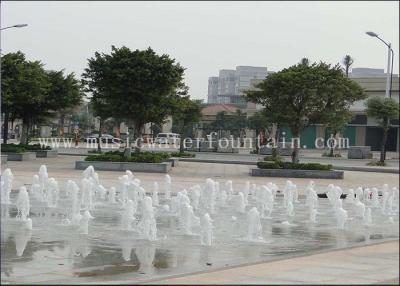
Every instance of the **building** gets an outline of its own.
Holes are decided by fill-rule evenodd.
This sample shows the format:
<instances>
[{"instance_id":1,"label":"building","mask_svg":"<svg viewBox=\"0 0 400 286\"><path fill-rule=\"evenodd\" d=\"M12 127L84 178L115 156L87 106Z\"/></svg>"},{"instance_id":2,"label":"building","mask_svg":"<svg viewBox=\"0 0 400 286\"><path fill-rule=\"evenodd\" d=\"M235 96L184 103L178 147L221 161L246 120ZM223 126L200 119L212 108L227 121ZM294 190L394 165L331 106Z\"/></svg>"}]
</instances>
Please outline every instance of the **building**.
<instances>
[{"instance_id":1,"label":"building","mask_svg":"<svg viewBox=\"0 0 400 286\"><path fill-rule=\"evenodd\" d=\"M349 146L371 146L371 151L376 151L380 150L380 143L382 136L382 131L375 119L367 116L365 104L365 99L354 103L350 109L354 115L352 121L348 123L340 137L349 138ZM386 89L386 74L378 76L353 77L352 79L363 87L368 97L375 96L379 96L384 97ZM327 139L331 136L325 126L316 124L308 127L302 133L300 138L301 146L308 149L315 148L315 139L321 137L325 139L325 144ZM399 120L392 120L392 126L389 132L387 142L387 151L400 151L399 144L400 137L399 124ZM392 81L392 97L399 103L399 77L394 75ZM246 109L247 117L262 109L262 106L255 105L254 103L248 103ZM285 127L280 127L280 137L285 136L286 142L291 139L291 133L289 128ZM261 80L252 80L252 89L257 84ZM255 136L253 131L248 131L246 136L251 137Z\"/></svg>"},{"instance_id":2,"label":"building","mask_svg":"<svg viewBox=\"0 0 400 286\"><path fill-rule=\"evenodd\" d=\"M374 78L385 77L386 79L387 73L385 73L384 69L364 68L353 68L349 74L349 77L352 78ZM393 77L397 77L399 75L395 74L394 73Z\"/></svg>"},{"instance_id":3,"label":"building","mask_svg":"<svg viewBox=\"0 0 400 286\"><path fill-rule=\"evenodd\" d=\"M208 84L208 104L231 104L243 107L245 107L247 103L243 96L243 92L251 87L251 81L258 79L263 80L268 74L267 67L239 66L237 66L235 70L231 69L223 69L219 71L219 77L209 77Z\"/></svg>"}]
</instances>

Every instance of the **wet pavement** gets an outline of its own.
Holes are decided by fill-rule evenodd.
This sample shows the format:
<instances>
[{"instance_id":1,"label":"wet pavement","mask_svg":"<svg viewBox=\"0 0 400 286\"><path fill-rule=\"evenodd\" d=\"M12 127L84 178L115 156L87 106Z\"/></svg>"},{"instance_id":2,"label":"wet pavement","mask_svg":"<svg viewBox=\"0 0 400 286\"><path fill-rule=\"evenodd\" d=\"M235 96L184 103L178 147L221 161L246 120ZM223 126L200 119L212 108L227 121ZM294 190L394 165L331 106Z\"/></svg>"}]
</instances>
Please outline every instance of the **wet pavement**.
<instances>
[{"instance_id":1,"label":"wet pavement","mask_svg":"<svg viewBox=\"0 0 400 286\"><path fill-rule=\"evenodd\" d=\"M1 236L1 283L38 283L43 284L66 283L139 283L171 276L211 270L251 263L265 262L323 251L339 249L355 246L363 246L379 242L399 240L399 224L398 213L392 215L394 223L388 223L388 215L383 215L380 209L372 209L373 222L371 226L364 226L361 220L354 217L354 207L344 201L343 205L350 217L343 230L337 229L333 210L326 199L319 199L318 224L308 223L308 212L304 204L304 198L300 197L300 203L295 204L295 216L289 219L290 227L281 223L287 219L281 196L277 197L271 219L262 219L264 241L253 242L245 240L247 224L245 214L237 213L234 203L218 210L212 217L214 221L214 240L212 246L202 246L198 234L200 230L193 228L193 235L184 235L175 217L166 214L159 208L157 214L157 240L153 242L141 239L137 232L121 230L120 221L122 209L119 204L111 205L99 199L96 204L96 209L91 213L95 217L90 223L88 235L78 234L77 230L71 226L63 225L62 220L68 216L69 197L62 196L58 208L51 209L41 206L39 201L31 200L31 217L33 221L33 231L22 230L19 222L15 220L16 210L14 205L10 205L8 211L9 217L5 219L6 208L2 205ZM245 210L249 210L255 203L250 197L250 205ZM202 214L202 210L194 212L198 216ZM15 203L15 192L11 201Z\"/></svg>"}]
</instances>

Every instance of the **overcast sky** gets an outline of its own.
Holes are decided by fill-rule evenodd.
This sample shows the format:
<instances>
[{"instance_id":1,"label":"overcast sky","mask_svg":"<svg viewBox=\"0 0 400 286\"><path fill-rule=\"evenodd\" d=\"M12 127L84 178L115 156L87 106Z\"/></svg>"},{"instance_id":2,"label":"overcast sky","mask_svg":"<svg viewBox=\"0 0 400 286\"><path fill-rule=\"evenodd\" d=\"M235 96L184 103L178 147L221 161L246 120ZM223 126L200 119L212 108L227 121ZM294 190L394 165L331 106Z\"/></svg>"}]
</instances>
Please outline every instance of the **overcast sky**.
<instances>
[{"instance_id":1,"label":"overcast sky","mask_svg":"<svg viewBox=\"0 0 400 286\"><path fill-rule=\"evenodd\" d=\"M206 99L208 76L218 75L219 69L232 69L239 65L267 66L268 70L277 71L296 63L303 57L307 57L312 61L340 62L345 54L350 54L355 60L354 67L385 68L387 63L387 53L383 44L377 40L366 35L365 31L374 31L393 44L395 59L394 71L398 74L399 40L399 2L208 2L33 2L1 2L1 27L25 22L30 26L19 29L10 29L2 32L2 52L6 53L21 50L31 59L38 59L45 63L47 69L63 69L80 75L86 66L88 58L93 56L95 51L110 52L112 44L118 47L124 45L132 49L144 49L149 46L159 53L168 53L186 68L185 78L193 97Z\"/></svg>"}]
</instances>

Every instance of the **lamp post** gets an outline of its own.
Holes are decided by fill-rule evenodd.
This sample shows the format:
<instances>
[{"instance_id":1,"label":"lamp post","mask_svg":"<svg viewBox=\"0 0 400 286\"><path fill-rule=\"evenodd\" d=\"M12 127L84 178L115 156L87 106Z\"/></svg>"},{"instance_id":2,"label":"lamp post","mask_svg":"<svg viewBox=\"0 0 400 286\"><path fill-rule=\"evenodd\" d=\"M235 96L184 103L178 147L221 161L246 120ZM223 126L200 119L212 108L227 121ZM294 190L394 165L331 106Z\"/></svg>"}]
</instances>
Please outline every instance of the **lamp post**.
<instances>
[{"instance_id":1,"label":"lamp post","mask_svg":"<svg viewBox=\"0 0 400 286\"><path fill-rule=\"evenodd\" d=\"M385 44L388 48L388 55L387 74L386 92L385 96L391 98L392 84L393 69L393 65L394 53L392 48L391 47L391 43L388 43L381 38L376 33L369 31L370 32L366 32L366 34L372 37L375 37Z\"/></svg>"},{"instance_id":2,"label":"lamp post","mask_svg":"<svg viewBox=\"0 0 400 286\"><path fill-rule=\"evenodd\" d=\"M3 139L3 143L7 143L8 131L8 113L7 115L5 111L4 118L4 123L3 125L4 131L2 135ZM15 28L20 28L25 27L28 25L26 24L17 24L15 25L9 26L2 28L0 26L0 52L1 50L1 31L6 29ZM1 67L1 54L0 56L0 111L1 109L1 93L2 95L1 88L1 80L2 80L1 76L2 72ZM0 14L1 12L1 5L0 7ZM1 26L1 22L0 20L0 24Z\"/></svg>"}]
</instances>

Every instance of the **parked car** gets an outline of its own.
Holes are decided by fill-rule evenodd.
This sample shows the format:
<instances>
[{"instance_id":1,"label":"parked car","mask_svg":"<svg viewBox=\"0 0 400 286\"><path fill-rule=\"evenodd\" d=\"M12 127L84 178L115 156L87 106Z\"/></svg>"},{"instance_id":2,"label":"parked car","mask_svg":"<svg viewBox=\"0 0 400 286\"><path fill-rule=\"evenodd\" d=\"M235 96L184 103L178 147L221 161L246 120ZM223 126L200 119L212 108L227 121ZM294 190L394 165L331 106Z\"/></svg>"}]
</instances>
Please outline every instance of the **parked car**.
<instances>
[{"instance_id":1,"label":"parked car","mask_svg":"<svg viewBox=\"0 0 400 286\"><path fill-rule=\"evenodd\" d=\"M158 144L179 144L180 142L180 134L174 133L159 133L155 139L155 141L154 142Z\"/></svg>"}]
</instances>

